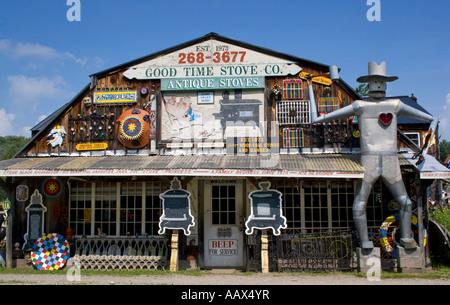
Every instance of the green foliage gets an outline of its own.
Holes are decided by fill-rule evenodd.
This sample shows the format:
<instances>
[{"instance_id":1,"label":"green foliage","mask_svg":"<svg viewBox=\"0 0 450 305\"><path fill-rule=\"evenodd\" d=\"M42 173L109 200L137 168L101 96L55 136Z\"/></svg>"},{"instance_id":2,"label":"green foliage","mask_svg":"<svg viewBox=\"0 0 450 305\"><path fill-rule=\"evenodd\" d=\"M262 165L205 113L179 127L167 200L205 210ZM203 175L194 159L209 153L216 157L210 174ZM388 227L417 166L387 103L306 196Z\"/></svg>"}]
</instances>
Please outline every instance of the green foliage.
<instances>
[{"instance_id":1,"label":"green foliage","mask_svg":"<svg viewBox=\"0 0 450 305\"><path fill-rule=\"evenodd\" d=\"M361 84L355 89L357 93L361 95L363 97L368 96L368 90L369 92L368 84Z\"/></svg>"},{"instance_id":2,"label":"green foliage","mask_svg":"<svg viewBox=\"0 0 450 305\"><path fill-rule=\"evenodd\" d=\"M7 136L5 137L0 137L0 160L6 160L12 158L29 140L29 138L27 138L20 136ZM0 186L0 201L2 201L6 199L6 192ZM5 179L2 177L0 177L0 179Z\"/></svg>"},{"instance_id":3,"label":"green foliage","mask_svg":"<svg viewBox=\"0 0 450 305\"><path fill-rule=\"evenodd\" d=\"M5 137L0 137L0 160L4 160L12 158L29 140L29 138L27 138L20 136L7 136Z\"/></svg>"},{"instance_id":4,"label":"green foliage","mask_svg":"<svg viewBox=\"0 0 450 305\"><path fill-rule=\"evenodd\" d=\"M438 209L435 210L430 212L430 219L431 219L443 225L446 225L448 229L449 227L450 229L450 209L444 206L442 210Z\"/></svg>"},{"instance_id":5,"label":"green foliage","mask_svg":"<svg viewBox=\"0 0 450 305\"><path fill-rule=\"evenodd\" d=\"M440 159L441 163L444 163L446 159L450 154L450 142L445 140L443 140L439 142L440 155Z\"/></svg>"}]
</instances>

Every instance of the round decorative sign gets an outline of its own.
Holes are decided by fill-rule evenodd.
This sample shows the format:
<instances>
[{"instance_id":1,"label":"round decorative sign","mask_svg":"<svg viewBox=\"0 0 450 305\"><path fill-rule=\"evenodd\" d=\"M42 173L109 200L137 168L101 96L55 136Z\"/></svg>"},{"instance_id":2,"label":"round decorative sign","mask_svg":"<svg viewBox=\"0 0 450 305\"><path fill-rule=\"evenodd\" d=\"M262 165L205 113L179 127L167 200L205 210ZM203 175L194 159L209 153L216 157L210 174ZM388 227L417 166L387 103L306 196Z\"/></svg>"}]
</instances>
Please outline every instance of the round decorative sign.
<instances>
[{"instance_id":1,"label":"round decorative sign","mask_svg":"<svg viewBox=\"0 0 450 305\"><path fill-rule=\"evenodd\" d=\"M129 116L122 121L120 125L120 131L122 136L126 139L130 140L134 140L138 138L142 135L143 131L143 124L142 120L138 117L134 116Z\"/></svg>"},{"instance_id":2,"label":"round decorative sign","mask_svg":"<svg viewBox=\"0 0 450 305\"><path fill-rule=\"evenodd\" d=\"M117 121L118 124L115 124L116 134L118 139L121 144L128 148L135 149L139 149L144 147L148 145L150 140L150 115L146 110L140 109L134 108L136 109L130 109L121 114Z\"/></svg>"},{"instance_id":3,"label":"round decorative sign","mask_svg":"<svg viewBox=\"0 0 450 305\"><path fill-rule=\"evenodd\" d=\"M66 264L68 259L69 259L70 249L69 243L67 241L63 236L57 233L50 233L43 236L36 241L32 247L31 252L31 260L34 266L39 270L57 270L61 268Z\"/></svg>"},{"instance_id":4,"label":"round decorative sign","mask_svg":"<svg viewBox=\"0 0 450 305\"><path fill-rule=\"evenodd\" d=\"M58 179L52 178L48 178L50 179L45 180L42 185L42 191L46 197L51 198L55 198L61 195L63 186L61 181Z\"/></svg>"}]
</instances>

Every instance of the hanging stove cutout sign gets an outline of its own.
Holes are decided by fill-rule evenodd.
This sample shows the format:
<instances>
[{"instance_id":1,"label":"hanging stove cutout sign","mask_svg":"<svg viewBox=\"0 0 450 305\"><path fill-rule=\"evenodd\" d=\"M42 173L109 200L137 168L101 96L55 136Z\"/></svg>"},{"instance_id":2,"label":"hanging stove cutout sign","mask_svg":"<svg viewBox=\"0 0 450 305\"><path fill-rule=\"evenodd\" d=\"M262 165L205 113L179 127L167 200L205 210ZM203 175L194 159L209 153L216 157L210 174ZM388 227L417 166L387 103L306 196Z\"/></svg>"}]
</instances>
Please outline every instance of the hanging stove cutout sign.
<instances>
[{"instance_id":1,"label":"hanging stove cutout sign","mask_svg":"<svg viewBox=\"0 0 450 305\"><path fill-rule=\"evenodd\" d=\"M181 189L180 181L175 177L171 183L171 189L160 195L160 197L163 201L163 213L160 218L159 228L160 226L159 234L164 234L166 229L182 229L185 235L189 236L191 234L190 227L195 225L194 218L191 214L190 192Z\"/></svg>"},{"instance_id":2,"label":"hanging stove cutout sign","mask_svg":"<svg viewBox=\"0 0 450 305\"><path fill-rule=\"evenodd\" d=\"M250 192L249 197L251 201L251 214L245 223L246 229L246 234L249 235L253 234L254 229L272 229L275 236L281 234L280 229L287 229L286 219L282 214L282 193L276 190L269 189L270 185L270 182L260 182L258 186L262 189Z\"/></svg>"},{"instance_id":3,"label":"hanging stove cutout sign","mask_svg":"<svg viewBox=\"0 0 450 305\"><path fill-rule=\"evenodd\" d=\"M139 149L149 144L150 124L150 115L147 111L140 109L132 109L123 113L119 118L116 125L116 133L120 142L127 148L135 149Z\"/></svg>"}]
</instances>

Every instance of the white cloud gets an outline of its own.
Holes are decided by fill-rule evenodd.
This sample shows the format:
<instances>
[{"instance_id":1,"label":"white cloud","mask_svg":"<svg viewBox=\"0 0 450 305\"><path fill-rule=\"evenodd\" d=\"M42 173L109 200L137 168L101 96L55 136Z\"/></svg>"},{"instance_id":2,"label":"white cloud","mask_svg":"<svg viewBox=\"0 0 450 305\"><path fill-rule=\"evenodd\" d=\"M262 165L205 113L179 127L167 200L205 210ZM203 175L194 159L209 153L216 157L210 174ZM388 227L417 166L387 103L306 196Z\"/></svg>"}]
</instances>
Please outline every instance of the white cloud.
<instances>
[{"instance_id":1,"label":"white cloud","mask_svg":"<svg viewBox=\"0 0 450 305\"><path fill-rule=\"evenodd\" d=\"M446 96L446 101L444 107L443 105L443 110L439 115L439 131L442 138L448 141L450 140L450 122L449 117L450 119L450 94L449 92Z\"/></svg>"},{"instance_id":2,"label":"white cloud","mask_svg":"<svg viewBox=\"0 0 450 305\"><path fill-rule=\"evenodd\" d=\"M56 59L69 60L81 65L85 65L87 63L87 59L83 58L79 58L71 53L67 52L60 52L55 49L51 47L42 45L37 43L16 43L9 39L0 40L0 52L6 55L18 58L30 57L34 58L38 58L46 60L52 60Z\"/></svg>"},{"instance_id":3,"label":"white cloud","mask_svg":"<svg viewBox=\"0 0 450 305\"><path fill-rule=\"evenodd\" d=\"M63 88L66 84L61 76L56 76L50 79L46 77L36 78L23 75L8 76L7 81L9 85L9 90L10 100L14 105L32 107L34 103L36 106L42 102L47 98L56 98L60 97L62 102L63 102L71 95Z\"/></svg>"},{"instance_id":4,"label":"white cloud","mask_svg":"<svg viewBox=\"0 0 450 305\"><path fill-rule=\"evenodd\" d=\"M450 106L450 93L448 93L446 97L446 102L444 106L443 105L443 109L448 109Z\"/></svg>"},{"instance_id":5,"label":"white cloud","mask_svg":"<svg viewBox=\"0 0 450 305\"><path fill-rule=\"evenodd\" d=\"M14 114L7 113L5 109L4 108L0 108L0 136L4 136L15 135L18 133L14 130L13 123L15 116Z\"/></svg>"}]
</instances>

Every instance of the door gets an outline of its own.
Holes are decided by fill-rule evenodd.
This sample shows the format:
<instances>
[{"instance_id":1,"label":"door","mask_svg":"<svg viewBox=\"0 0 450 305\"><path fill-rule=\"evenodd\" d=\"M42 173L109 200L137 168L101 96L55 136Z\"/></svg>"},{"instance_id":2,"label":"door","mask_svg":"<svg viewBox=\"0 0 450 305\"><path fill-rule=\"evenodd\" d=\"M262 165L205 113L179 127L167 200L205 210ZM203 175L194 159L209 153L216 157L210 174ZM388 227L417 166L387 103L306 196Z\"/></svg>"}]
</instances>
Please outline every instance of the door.
<instances>
[{"instance_id":1,"label":"door","mask_svg":"<svg viewBox=\"0 0 450 305\"><path fill-rule=\"evenodd\" d=\"M204 249L205 267L223 267L227 268L240 267L244 265L244 240L243 236L244 232L243 201L243 180L230 180L218 179L216 180L206 180L205 183L204 225L205 231Z\"/></svg>"}]
</instances>

